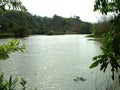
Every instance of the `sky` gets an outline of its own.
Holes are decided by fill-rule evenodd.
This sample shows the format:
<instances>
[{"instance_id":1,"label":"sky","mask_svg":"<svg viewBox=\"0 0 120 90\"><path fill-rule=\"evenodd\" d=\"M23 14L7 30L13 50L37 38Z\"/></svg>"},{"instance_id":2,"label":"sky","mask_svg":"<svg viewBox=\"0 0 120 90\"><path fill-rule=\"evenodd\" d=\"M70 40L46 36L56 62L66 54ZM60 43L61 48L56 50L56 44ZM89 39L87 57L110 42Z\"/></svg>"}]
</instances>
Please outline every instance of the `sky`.
<instances>
[{"instance_id":1,"label":"sky","mask_svg":"<svg viewBox=\"0 0 120 90\"><path fill-rule=\"evenodd\" d=\"M28 12L29 12L34 15L38 15L44 17L44 16L51 17L56 14L56 15L68 18L71 17L75 16L79 16L82 21L93 22L97 22L99 17L100 17L100 13L98 12L93 12L94 4L94 0L21 0L23 4L28 10Z\"/></svg>"}]
</instances>

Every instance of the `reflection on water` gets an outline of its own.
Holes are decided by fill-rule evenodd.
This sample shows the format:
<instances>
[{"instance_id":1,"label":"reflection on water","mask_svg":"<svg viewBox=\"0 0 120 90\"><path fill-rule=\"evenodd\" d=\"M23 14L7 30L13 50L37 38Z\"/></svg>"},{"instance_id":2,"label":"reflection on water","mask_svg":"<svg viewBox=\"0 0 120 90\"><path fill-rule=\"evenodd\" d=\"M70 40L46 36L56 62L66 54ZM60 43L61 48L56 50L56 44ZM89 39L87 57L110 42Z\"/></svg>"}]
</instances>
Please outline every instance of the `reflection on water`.
<instances>
[{"instance_id":1,"label":"reflection on water","mask_svg":"<svg viewBox=\"0 0 120 90\"><path fill-rule=\"evenodd\" d=\"M29 89L30 87L34 88L36 87L40 90L95 90L97 89L95 88L100 88L96 90L106 90L104 89L106 86L106 81L105 83L106 78L110 78L110 74L106 75L99 71L99 67L98 67L94 69L89 69L89 67L92 62L92 57L100 53L101 52L99 48L100 44L97 42L88 40L85 36L86 35L66 35L50 36L34 35L36 36L25 37L27 38L23 38L20 40L26 44L26 49L24 53L18 52L20 53L15 53L11 54L11 58L5 61L1 61L0 64L0 71L6 74L6 78L9 74L10 75L21 77L25 77L27 79ZM77 77L82 77L86 79L83 83L83 81L75 81L73 80ZM5 42L9 40L7 39L1 39L0 41L4 43ZM105 77L105 80L102 79Z\"/></svg>"}]
</instances>

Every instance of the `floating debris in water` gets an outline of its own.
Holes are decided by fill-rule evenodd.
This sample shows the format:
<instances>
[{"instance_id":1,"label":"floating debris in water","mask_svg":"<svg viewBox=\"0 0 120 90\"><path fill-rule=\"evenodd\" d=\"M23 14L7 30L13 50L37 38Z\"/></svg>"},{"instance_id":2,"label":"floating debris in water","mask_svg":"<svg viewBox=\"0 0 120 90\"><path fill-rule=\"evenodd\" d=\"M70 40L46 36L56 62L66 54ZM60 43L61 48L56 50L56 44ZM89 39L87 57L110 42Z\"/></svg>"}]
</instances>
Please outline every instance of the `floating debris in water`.
<instances>
[{"instance_id":1,"label":"floating debris in water","mask_svg":"<svg viewBox=\"0 0 120 90\"><path fill-rule=\"evenodd\" d=\"M73 80L75 81L85 81L88 80L82 77L78 77Z\"/></svg>"}]
</instances>

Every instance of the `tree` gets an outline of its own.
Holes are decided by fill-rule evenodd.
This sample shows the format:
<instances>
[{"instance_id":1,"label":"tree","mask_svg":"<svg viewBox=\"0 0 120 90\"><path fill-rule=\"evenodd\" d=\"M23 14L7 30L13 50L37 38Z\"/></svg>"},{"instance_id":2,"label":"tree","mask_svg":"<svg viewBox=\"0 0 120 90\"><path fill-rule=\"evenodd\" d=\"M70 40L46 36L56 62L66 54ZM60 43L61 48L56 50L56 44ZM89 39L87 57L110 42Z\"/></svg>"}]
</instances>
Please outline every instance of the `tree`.
<instances>
[{"instance_id":1,"label":"tree","mask_svg":"<svg viewBox=\"0 0 120 90\"><path fill-rule=\"evenodd\" d=\"M107 66L108 68L108 64L112 65L111 66L112 77L113 81L115 77L115 72L118 73L119 81L120 79L119 70L118 70L120 67L120 0L95 0L94 10L96 10L94 11L98 10L103 14L107 15L109 13L114 13L114 17L112 21L111 19L111 23L112 25L110 31L109 31L104 35L106 42L105 40L105 44L102 48L101 46L102 53L99 55L93 58L95 60L93 64L89 67L91 68L93 68L99 65L98 64L102 65L101 66L100 70L103 70L105 73Z\"/></svg>"},{"instance_id":2,"label":"tree","mask_svg":"<svg viewBox=\"0 0 120 90\"><path fill-rule=\"evenodd\" d=\"M98 23L93 24L92 28L91 29L94 35L97 36L101 37L111 29L111 25L110 20L113 18L111 17L106 17L105 15L101 17L98 21Z\"/></svg>"},{"instance_id":3,"label":"tree","mask_svg":"<svg viewBox=\"0 0 120 90\"><path fill-rule=\"evenodd\" d=\"M20 10L24 11L28 10L24 7L26 6L23 6L21 1L19 0L0 0L0 13L5 14L8 9L11 10L11 9L16 10Z\"/></svg>"},{"instance_id":4,"label":"tree","mask_svg":"<svg viewBox=\"0 0 120 90\"><path fill-rule=\"evenodd\" d=\"M18 40L11 40L11 41L7 43L9 44L4 44L0 46L0 59L4 60L8 58L9 58L9 54L12 52L18 51L22 51L26 48L25 47L24 45L20 46L19 45L20 41ZM0 90L17 90L15 89L17 84L18 79L16 77L13 81L12 76L10 76L9 80L7 80L5 79L3 74L0 74ZM17 1L15 0L14 1L16 1L16 3L11 2L11 4L10 1L12 1L13 0L2 0L0 2L0 13L5 14L6 11L5 6L8 5L8 1L9 1L9 6L10 5L14 6L12 7L15 8L13 7L17 8L20 7L18 6L22 4L20 3L17 4ZM26 80L22 78L21 77L21 82L20 83L22 86L21 90L25 90L26 88Z\"/></svg>"},{"instance_id":5,"label":"tree","mask_svg":"<svg viewBox=\"0 0 120 90\"><path fill-rule=\"evenodd\" d=\"M9 44L4 44L0 46L0 59L7 59L8 58L10 53L12 52L19 51L23 51L24 48L25 50L24 44L21 48L19 45L20 41L18 40L13 40L11 41L7 43ZM1 0L0 3L0 13L2 13L4 15L6 12L7 11L6 6L10 7L7 9L12 9L16 10L14 9L19 10L26 10L26 9L22 4L20 0L19 1L17 0Z\"/></svg>"}]
</instances>

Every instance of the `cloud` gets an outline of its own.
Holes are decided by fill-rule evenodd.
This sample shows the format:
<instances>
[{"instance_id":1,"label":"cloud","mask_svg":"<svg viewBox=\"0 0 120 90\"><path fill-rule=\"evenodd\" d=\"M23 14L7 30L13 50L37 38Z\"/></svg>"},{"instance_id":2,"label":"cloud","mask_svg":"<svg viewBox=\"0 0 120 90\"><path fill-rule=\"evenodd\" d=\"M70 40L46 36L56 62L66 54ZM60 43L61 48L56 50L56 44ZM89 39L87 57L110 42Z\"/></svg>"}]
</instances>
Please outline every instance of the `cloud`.
<instances>
[{"instance_id":1,"label":"cloud","mask_svg":"<svg viewBox=\"0 0 120 90\"><path fill-rule=\"evenodd\" d=\"M93 12L94 0L21 0L28 10L30 12L33 14L39 15L42 16L46 16L51 17L55 14L65 17L68 17L76 15L76 16L80 16L81 19L87 21L94 22L98 20L96 20L96 16L100 15L97 13L95 13Z\"/></svg>"}]
</instances>

